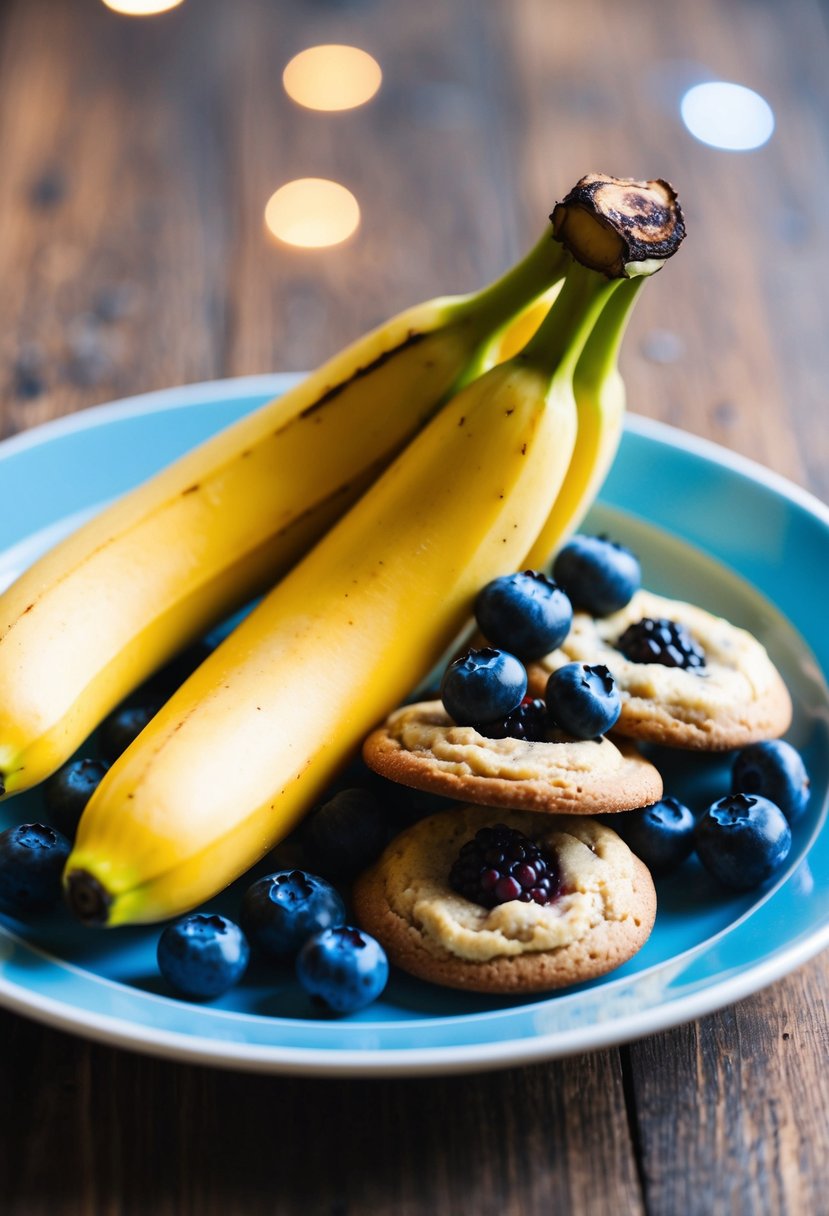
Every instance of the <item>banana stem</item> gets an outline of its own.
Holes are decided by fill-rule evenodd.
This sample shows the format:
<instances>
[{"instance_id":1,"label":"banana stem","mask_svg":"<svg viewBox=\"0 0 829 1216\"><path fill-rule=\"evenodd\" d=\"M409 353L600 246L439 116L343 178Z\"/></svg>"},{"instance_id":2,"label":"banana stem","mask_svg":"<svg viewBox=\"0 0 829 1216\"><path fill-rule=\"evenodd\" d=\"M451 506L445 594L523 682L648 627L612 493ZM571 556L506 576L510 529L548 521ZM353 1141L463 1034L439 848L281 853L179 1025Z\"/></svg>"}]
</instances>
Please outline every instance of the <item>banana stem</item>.
<instances>
[{"instance_id":1,"label":"banana stem","mask_svg":"<svg viewBox=\"0 0 829 1216\"><path fill-rule=\"evenodd\" d=\"M621 280L618 290L608 301L586 341L574 373L574 381L577 397L582 393L592 394L616 369L622 341L641 287L646 280L644 275L636 278Z\"/></svg>"},{"instance_id":2,"label":"banana stem","mask_svg":"<svg viewBox=\"0 0 829 1216\"><path fill-rule=\"evenodd\" d=\"M538 330L516 358L536 364L543 370L572 376L585 344L610 297L618 290L621 280L611 280L571 259L560 293Z\"/></svg>"},{"instance_id":3,"label":"banana stem","mask_svg":"<svg viewBox=\"0 0 829 1216\"><path fill-rule=\"evenodd\" d=\"M555 240L552 229L548 228L540 239L524 257L502 276L482 290L459 301L456 306L458 320L471 319L486 335L506 324L523 308L564 277L570 258L563 246Z\"/></svg>"}]
</instances>

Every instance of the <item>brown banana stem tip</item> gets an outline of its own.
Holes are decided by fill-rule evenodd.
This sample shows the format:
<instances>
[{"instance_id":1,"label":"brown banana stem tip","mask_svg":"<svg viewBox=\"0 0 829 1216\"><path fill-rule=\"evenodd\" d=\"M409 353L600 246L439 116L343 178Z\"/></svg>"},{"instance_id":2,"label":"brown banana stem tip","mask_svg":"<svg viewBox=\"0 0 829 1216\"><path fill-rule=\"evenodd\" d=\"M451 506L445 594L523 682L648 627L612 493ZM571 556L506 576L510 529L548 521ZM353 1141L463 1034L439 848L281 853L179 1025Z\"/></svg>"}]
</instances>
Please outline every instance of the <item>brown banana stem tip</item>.
<instances>
[{"instance_id":1,"label":"brown banana stem tip","mask_svg":"<svg viewBox=\"0 0 829 1216\"><path fill-rule=\"evenodd\" d=\"M591 172L581 179L563 200L556 205L551 215L554 238L563 244L578 262L611 278L630 277L652 273L677 251L686 233L684 218L675 190L665 180L638 181Z\"/></svg>"}]
</instances>

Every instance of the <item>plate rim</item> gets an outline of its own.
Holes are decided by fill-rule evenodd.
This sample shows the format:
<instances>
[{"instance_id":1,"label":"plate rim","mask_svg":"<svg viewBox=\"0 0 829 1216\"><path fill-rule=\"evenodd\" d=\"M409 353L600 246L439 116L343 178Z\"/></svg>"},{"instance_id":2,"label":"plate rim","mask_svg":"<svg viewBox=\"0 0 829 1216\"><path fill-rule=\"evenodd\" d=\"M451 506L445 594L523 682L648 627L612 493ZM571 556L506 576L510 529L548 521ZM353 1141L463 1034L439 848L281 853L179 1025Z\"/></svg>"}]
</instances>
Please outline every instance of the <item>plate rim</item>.
<instances>
[{"instance_id":1,"label":"plate rim","mask_svg":"<svg viewBox=\"0 0 829 1216\"><path fill-rule=\"evenodd\" d=\"M814 928L737 974L643 1010L596 1024L528 1036L450 1046L367 1049L293 1047L192 1036L86 1010L22 987L0 976L0 1004L15 1012L56 1028L112 1045L181 1062L282 1074L330 1076L398 1076L459 1073L517 1066L618 1045L670 1028L729 1005L777 980L829 946L829 922ZM65 435L152 413L280 393L303 378L299 372L225 378L160 389L87 408L38 425L0 442L0 461ZM708 439L663 422L628 412L625 422L626 431L684 451L762 485L806 511L829 531L829 508L814 494L757 462ZM0 940L15 936L0 926Z\"/></svg>"}]
</instances>

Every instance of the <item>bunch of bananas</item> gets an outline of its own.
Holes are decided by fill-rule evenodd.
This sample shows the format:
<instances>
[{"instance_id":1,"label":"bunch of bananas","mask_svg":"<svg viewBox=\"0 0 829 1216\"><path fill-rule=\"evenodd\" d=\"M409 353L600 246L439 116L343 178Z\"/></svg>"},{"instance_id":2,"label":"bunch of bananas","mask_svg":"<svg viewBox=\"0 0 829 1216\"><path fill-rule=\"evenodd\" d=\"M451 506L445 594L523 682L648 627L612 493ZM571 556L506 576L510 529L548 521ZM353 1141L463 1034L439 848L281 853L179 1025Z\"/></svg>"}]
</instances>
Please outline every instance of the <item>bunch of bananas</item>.
<instances>
[{"instance_id":1,"label":"bunch of bananas","mask_svg":"<svg viewBox=\"0 0 829 1216\"><path fill-rule=\"evenodd\" d=\"M589 175L553 210L551 227L518 266L477 295L431 301L402 314L346 349L292 390L210 440L129 494L42 558L0 597L0 794L26 789L56 769L126 694L188 642L268 585L274 589L181 687L104 778L84 813L64 877L69 903L82 920L109 925L162 919L194 907L244 872L296 824L371 728L423 678L464 627L479 586L524 562L541 564L589 506L616 451L625 402L616 360L625 323L642 282L676 250L685 232L676 196L667 184ZM504 328L539 296L547 316L521 349L504 360Z\"/></svg>"}]
</instances>

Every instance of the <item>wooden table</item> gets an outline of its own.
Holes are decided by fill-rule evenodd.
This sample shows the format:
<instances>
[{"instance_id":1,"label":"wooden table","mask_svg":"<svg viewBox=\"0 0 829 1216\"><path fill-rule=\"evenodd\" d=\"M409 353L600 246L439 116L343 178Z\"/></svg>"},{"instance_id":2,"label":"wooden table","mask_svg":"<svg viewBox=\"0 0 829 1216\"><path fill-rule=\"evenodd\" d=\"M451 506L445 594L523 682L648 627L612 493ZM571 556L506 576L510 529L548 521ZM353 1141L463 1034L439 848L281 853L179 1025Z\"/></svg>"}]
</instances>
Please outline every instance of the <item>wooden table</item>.
<instances>
[{"instance_id":1,"label":"wooden table","mask_svg":"<svg viewBox=\"0 0 829 1216\"><path fill-rule=\"evenodd\" d=\"M587 169L672 178L682 193L690 234L680 257L648 289L630 331L623 360L633 409L719 441L828 497L829 433L823 412L829 371L822 275L829 270L826 7L815 0L701 0L696 4L544 0L189 0L177 11L145 21L115 16L95 0L4 0L0 14L0 426L3 436L97 402L157 387L242 373L308 368L386 315L420 298L475 287L503 269L540 230L553 201ZM825 954L764 992L698 1022L618 1049L486 1076L396 1081L290 1080L179 1066L97 1046L1 1013L0 1207L11 1216L70 1213L523 1214L825 1213L829 1211L829 1082L827 1078L829 959ZM261 213L273 188L295 176L333 177L355 190L363 225L352 243L325 252L292 251L265 238ZM294 107L281 88L281 66L305 45L352 42L377 54L386 77L376 102L350 113L326 115ZM731 155L696 143L678 121L678 100L685 86L706 75L755 86L775 108L777 133L763 150Z\"/></svg>"}]
</instances>

